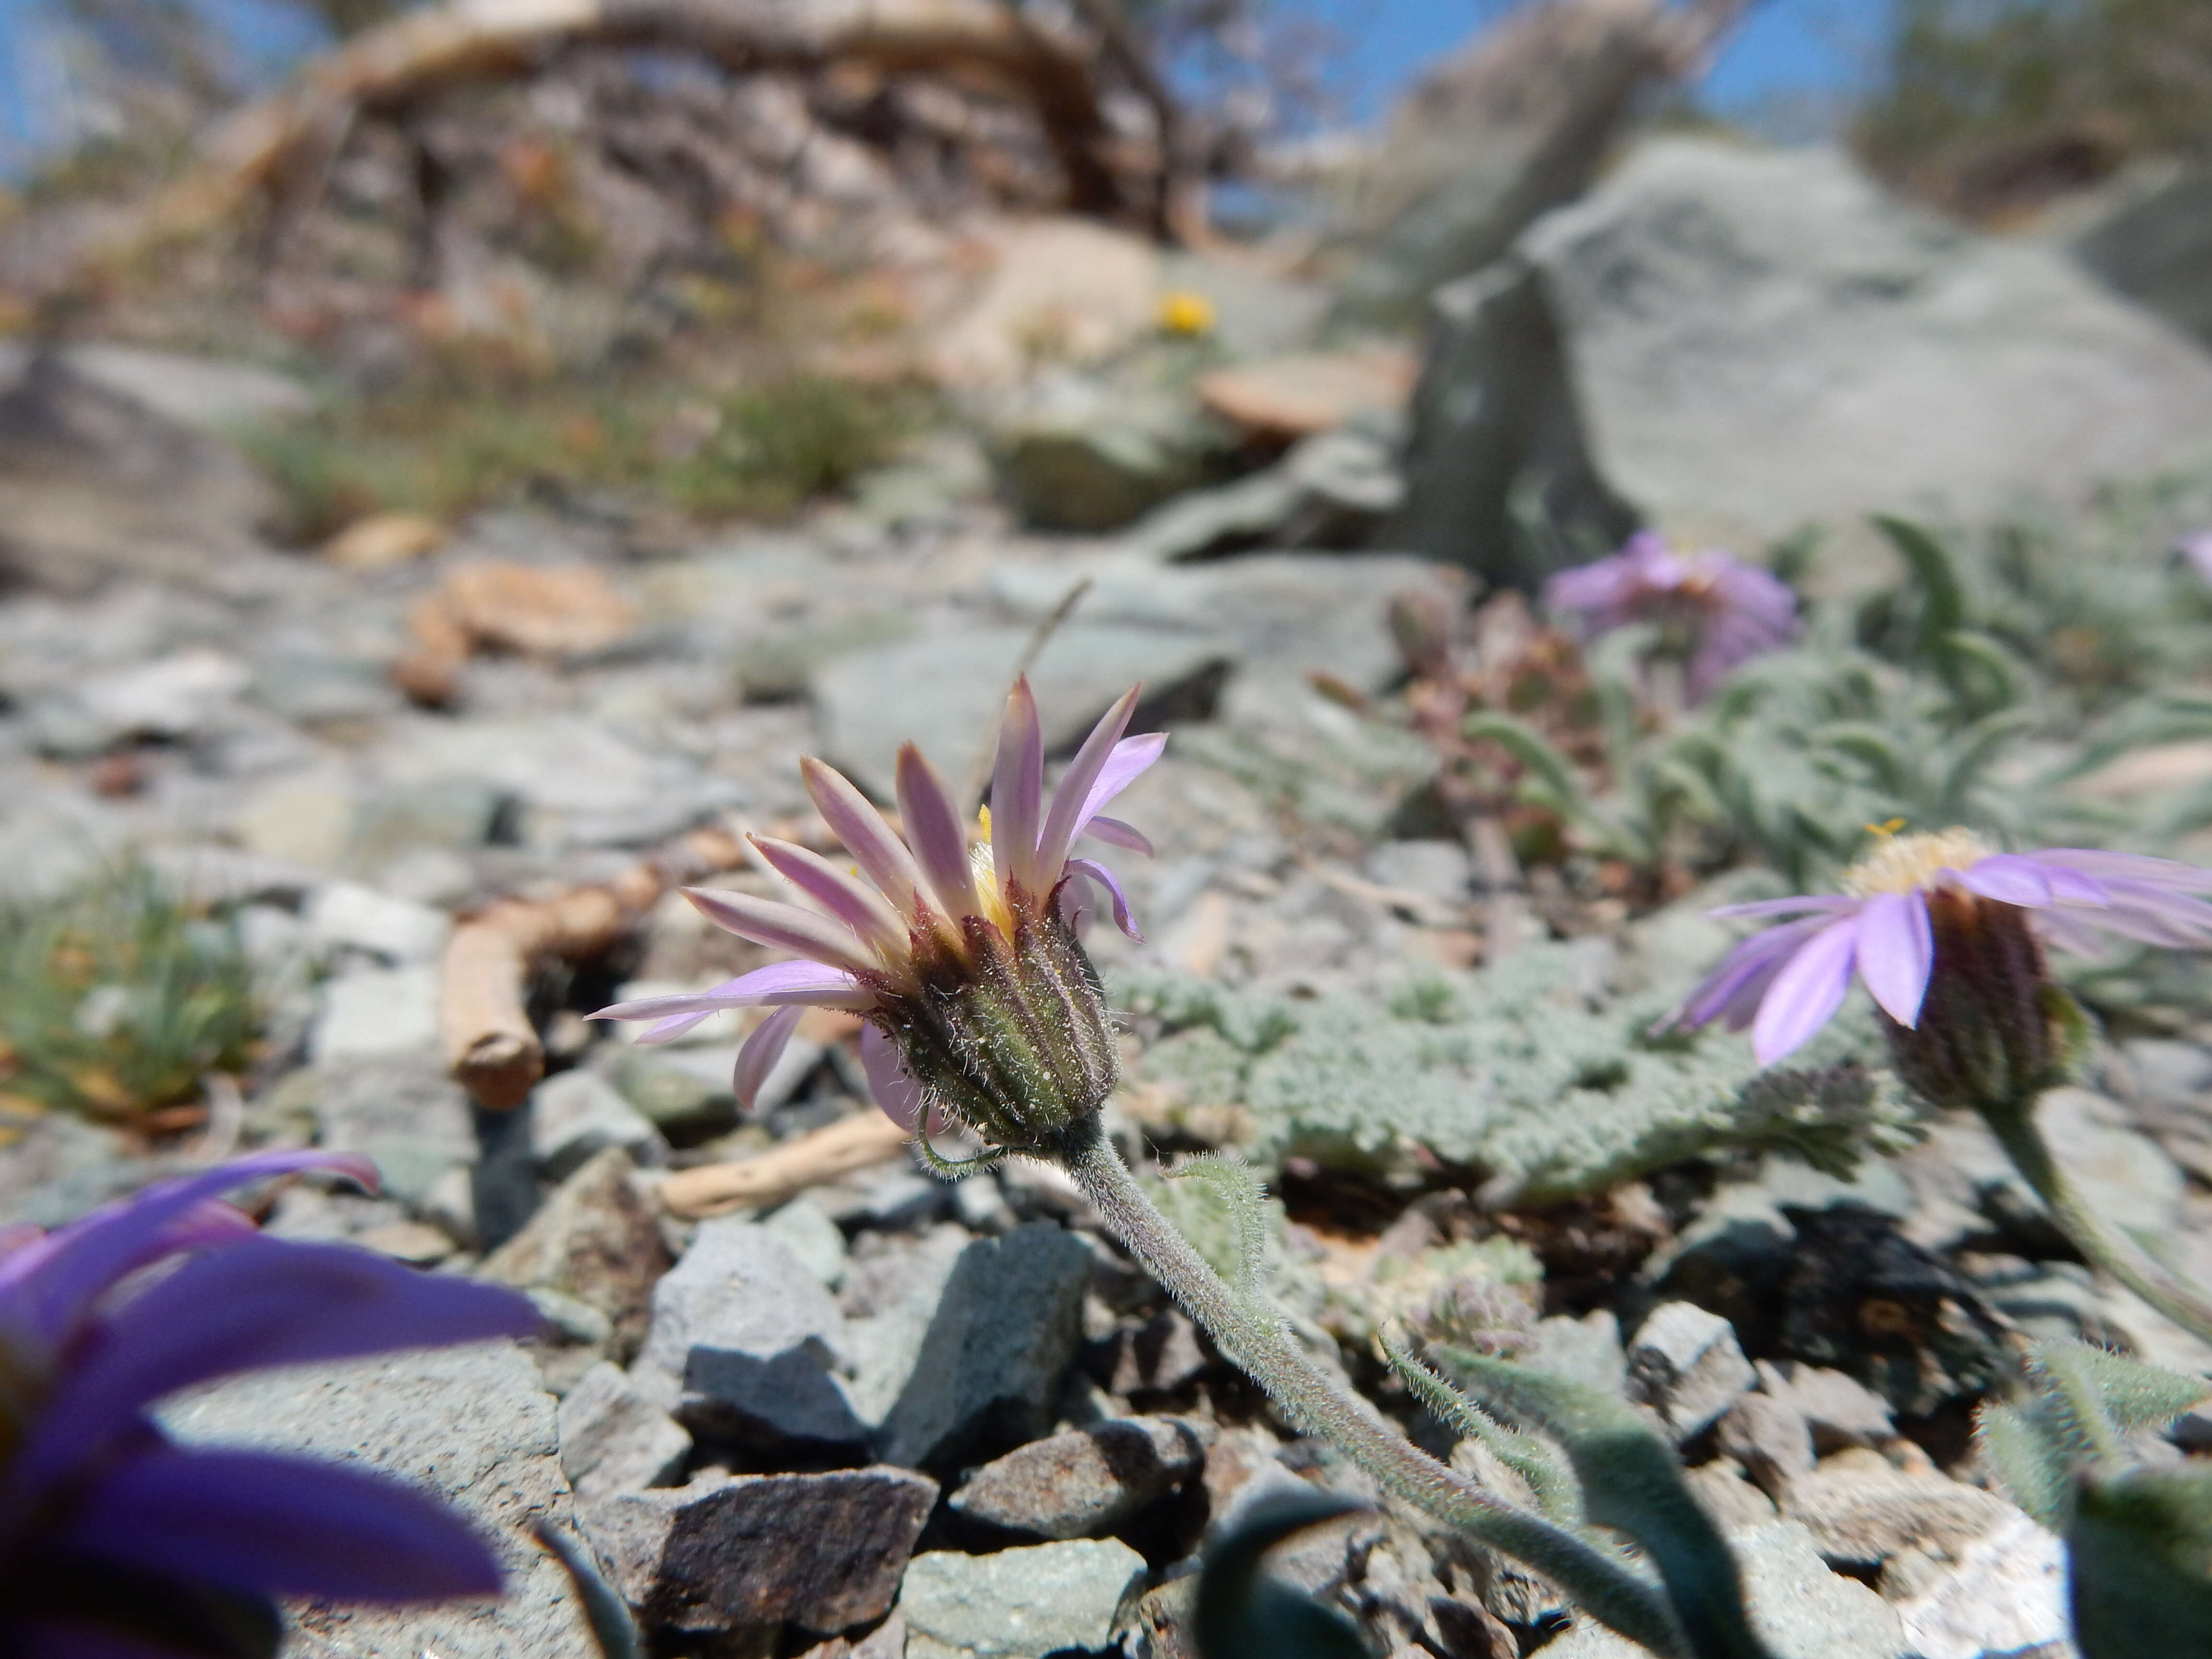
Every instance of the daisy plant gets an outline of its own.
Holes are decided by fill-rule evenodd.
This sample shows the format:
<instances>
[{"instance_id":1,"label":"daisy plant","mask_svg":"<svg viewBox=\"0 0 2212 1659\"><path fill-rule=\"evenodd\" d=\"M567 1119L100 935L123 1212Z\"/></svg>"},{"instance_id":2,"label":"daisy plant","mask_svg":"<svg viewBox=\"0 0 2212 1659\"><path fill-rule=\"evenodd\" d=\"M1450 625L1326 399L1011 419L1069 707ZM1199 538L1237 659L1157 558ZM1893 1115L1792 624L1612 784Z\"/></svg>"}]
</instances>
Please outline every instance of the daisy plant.
<instances>
[{"instance_id":1,"label":"daisy plant","mask_svg":"<svg viewBox=\"0 0 2212 1659\"><path fill-rule=\"evenodd\" d=\"M856 866L848 871L794 844L757 837L759 856L795 890L789 904L728 892L690 890L689 899L720 927L794 957L696 994L649 998L604 1009L599 1017L651 1022L641 1041L667 1040L725 1007L773 1009L738 1052L734 1085L750 1103L808 1006L840 1008L863 1017L862 1052L878 1105L916 1136L916 1152L942 1175L962 1176L1012 1154L1050 1161L1073 1177L1104 1224L1304 1431L1327 1436L1388 1490L1541 1571L1607 1625L1668 1659L1765 1659L1742 1619L1732 1561L1697 1552L1695 1595L1659 1555L1662 1583L1656 1584L1574 1528L1508 1501L1426 1453L1300 1347L1254 1284L1226 1282L1155 1207L1103 1130L1100 1107L1121 1078L1115 1026L1079 932L1085 911L1100 894L1125 932L1137 933L1125 894L1109 870L1077 851L1085 838L1149 853L1144 836L1103 810L1161 755L1164 737L1126 735L1139 698L1133 688L1107 712L1047 795L1042 732L1029 686L1016 683L1000 726L988 807L975 832L928 762L910 744L896 759L897 830L845 778L817 760L803 763L806 789ZM928 1146L930 1133L957 1123L984 1143L980 1157L953 1164ZM1717 1624L1704 1615L1716 1601L1736 1611Z\"/></svg>"},{"instance_id":2,"label":"daisy plant","mask_svg":"<svg viewBox=\"0 0 2212 1659\"><path fill-rule=\"evenodd\" d=\"M1553 612L1575 617L1587 640L1638 623L1656 625L1660 637L1654 655L1680 664L1684 701L1702 702L1729 672L1745 660L1789 644L1798 633L1796 599L1788 585L1765 569L1716 551L1678 552L1656 533L1646 531L1632 537L1620 552L1554 574L1544 586L1544 602Z\"/></svg>"},{"instance_id":3,"label":"daisy plant","mask_svg":"<svg viewBox=\"0 0 2212 1659\"><path fill-rule=\"evenodd\" d=\"M2174 1277L2088 1207L2055 1158L2033 1120L2039 1096L2071 1079L2087 1034L2087 1017L2047 969L2045 949L2094 950L2099 932L2173 948L2212 948L2212 871L2142 855L2081 848L1998 852L1964 830L1900 835L1894 825L1876 827L1876 845L1844 873L1840 894L1802 895L1720 908L1713 915L1769 919L1774 925L1738 944L1665 1024L1683 1030L1717 1022L1736 1030L1749 1026L1758 1061L1774 1065L1805 1043L1837 1013L1855 979L1869 991L1899 1075L1931 1104L1977 1110L2082 1255L2181 1325L2212 1341L2212 1299Z\"/></svg>"}]
</instances>

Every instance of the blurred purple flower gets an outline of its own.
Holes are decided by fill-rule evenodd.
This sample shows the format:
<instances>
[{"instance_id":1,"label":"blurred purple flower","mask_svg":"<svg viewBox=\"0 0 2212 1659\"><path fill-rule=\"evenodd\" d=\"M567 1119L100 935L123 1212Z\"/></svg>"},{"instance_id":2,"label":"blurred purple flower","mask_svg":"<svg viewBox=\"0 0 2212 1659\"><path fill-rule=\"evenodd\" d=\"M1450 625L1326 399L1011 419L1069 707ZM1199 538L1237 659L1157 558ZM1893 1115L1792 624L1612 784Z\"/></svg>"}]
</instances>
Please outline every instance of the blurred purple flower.
<instances>
[{"instance_id":1,"label":"blurred purple flower","mask_svg":"<svg viewBox=\"0 0 2212 1659\"><path fill-rule=\"evenodd\" d=\"M1119 882L1102 864L1072 854L1084 836L1148 854L1152 845L1133 826L1103 815L1103 809L1160 757L1166 734L1122 738L1139 695L1133 687L1106 713L1070 763L1048 803L1043 792L1043 744L1036 707L1025 678L1015 684L1004 712L982 839L971 848L958 807L926 758L909 743L897 755L896 785L903 840L848 780L812 757L802 762L803 780L819 812L856 861L860 880L801 846L753 836L759 855L822 911L726 891L686 890L686 896L709 920L738 936L802 958L763 967L702 993L646 998L611 1006L591 1017L655 1022L637 1041L670 1041L721 1009L765 1006L775 1010L747 1038L735 1062L735 1093L748 1108L782 1053L807 1005L862 1012L861 1054L878 1104L902 1127L916 1128L926 1097L900 1042L922 1003L942 1007L963 981L987 976L1006 958L1073 945L1071 929L1083 905L1077 877L1103 888L1121 929L1139 938Z\"/></svg>"},{"instance_id":2,"label":"blurred purple flower","mask_svg":"<svg viewBox=\"0 0 2212 1659\"><path fill-rule=\"evenodd\" d=\"M1973 929L1972 910L1995 908L1975 932L1991 940L2028 931L2067 949L2094 949L2095 929L2177 949L2212 947L2212 905L2191 895L2212 893L2212 872L2143 855L2081 848L2053 848L2021 854L1992 853L1964 830L1889 838L1844 873L1843 895L1795 896L1722 907L1712 915L1794 917L1739 943L1665 1024L1687 1030L1720 1020L1733 1030L1752 1026L1755 1057L1763 1066L1779 1060L1816 1035L1841 1006L1855 970L1884 1014L1907 1030L1917 1026L1934 979L1972 964L1942 961L1932 910L1968 904L1962 927L1946 918L1946 933Z\"/></svg>"},{"instance_id":3,"label":"blurred purple flower","mask_svg":"<svg viewBox=\"0 0 2212 1659\"><path fill-rule=\"evenodd\" d=\"M1769 572L1716 551L1677 553L1655 532L1634 535L1620 553L1555 574L1547 584L1543 599L1550 611L1576 614L1587 639L1639 621L1659 623L1671 647L1686 659L1684 690L1690 702L1701 701L1729 671L1748 659L1786 645L1797 633L1796 599L1790 587Z\"/></svg>"},{"instance_id":4,"label":"blurred purple flower","mask_svg":"<svg viewBox=\"0 0 2212 1659\"><path fill-rule=\"evenodd\" d=\"M2203 531L2184 537L2177 543L2177 549L2208 584L2212 584L2212 531Z\"/></svg>"},{"instance_id":5,"label":"blurred purple flower","mask_svg":"<svg viewBox=\"0 0 2212 1659\"><path fill-rule=\"evenodd\" d=\"M163 1396L252 1370L532 1333L539 1322L531 1303L511 1291L456 1278L428 1277L356 1248L271 1240L217 1195L247 1182L312 1168L337 1171L374 1187L374 1168L364 1160L322 1152L262 1153L153 1188L47 1235L28 1227L0 1230L0 1652L32 1659L155 1659L272 1651L276 1626L270 1597L398 1602L497 1594L501 1575L486 1542L445 1504L398 1482L301 1456L173 1444L147 1413Z\"/></svg>"}]
</instances>

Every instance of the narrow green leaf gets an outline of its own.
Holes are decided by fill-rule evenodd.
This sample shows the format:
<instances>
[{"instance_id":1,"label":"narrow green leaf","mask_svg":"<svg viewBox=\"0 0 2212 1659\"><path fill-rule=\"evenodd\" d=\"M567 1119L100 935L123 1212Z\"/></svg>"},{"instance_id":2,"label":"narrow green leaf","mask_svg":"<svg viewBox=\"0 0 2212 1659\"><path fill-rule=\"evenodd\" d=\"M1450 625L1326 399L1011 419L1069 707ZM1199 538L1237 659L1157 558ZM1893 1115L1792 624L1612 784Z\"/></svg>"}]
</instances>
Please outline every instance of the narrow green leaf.
<instances>
[{"instance_id":1,"label":"narrow green leaf","mask_svg":"<svg viewBox=\"0 0 2212 1659\"><path fill-rule=\"evenodd\" d=\"M1922 592L1921 649L1932 660L1938 641L1966 623L1965 597L1950 555L1928 530L1910 521L1886 515L1875 515L1871 520L1905 560Z\"/></svg>"},{"instance_id":2,"label":"narrow green leaf","mask_svg":"<svg viewBox=\"0 0 2212 1659\"><path fill-rule=\"evenodd\" d=\"M2017 1504L2040 1524L2055 1530L2063 1524L2069 1492L2069 1478L2063 1450L2030 1414L2014 1406L1985 1402L1978 1414L1975 1435L1984 1459L1996 1473Z\"/></svg>"},{"instance_id":3,"label":"narrow green leaf","mask_svg":"<svg viewBox=\"0 0 2212 1659\"><path fill-rule=\"evenodd\" d=\"M2199 1659L2212 1655L2212 1472L2200 1468L2136 1470L2110 1480L2089 1481L2080 1494L2067 1538L2075 1641L2087 1659Z\"/></svg>"},{"instance_id":4,"label":"narrow green leaf","mask_svg":"<svg viewBox=\"0 0 2212 1659\"><path fill-rule=\"evenodd\" d=\"M1489 741L1496 744L1551 790L1561 805L1575 812L1582 810L1584 793L1580 777L1573 763L1532 726L1513 716L1489 711L1479 711L1466 717L1462 725L1462 736L1468 741Z\"/></svg>"}]
</instances>

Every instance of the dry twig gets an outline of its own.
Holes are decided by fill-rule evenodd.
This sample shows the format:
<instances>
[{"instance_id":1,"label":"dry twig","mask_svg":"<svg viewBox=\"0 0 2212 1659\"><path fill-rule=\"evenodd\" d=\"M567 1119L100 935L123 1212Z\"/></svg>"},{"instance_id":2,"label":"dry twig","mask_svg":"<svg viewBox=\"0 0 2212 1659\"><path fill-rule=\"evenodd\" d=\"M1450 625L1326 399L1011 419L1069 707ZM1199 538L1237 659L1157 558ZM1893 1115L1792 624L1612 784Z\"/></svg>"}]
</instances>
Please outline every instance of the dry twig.
<instances>
[{"instance_id":1,"label":"dry twig","mask_svg":"<svg viewBox=\"0 0 2212 1659\"><path fill-rule=\"evenodd\" d=\"M702 1218L740 1207L776 1203L809 1188L898 1156L908 1144L908 1133L880 1112L869 1110L838 1121L750 1158L679 1171L663 1178L657 1189L663 1204L676 1215Z\"/></svg>"}]
</instances>

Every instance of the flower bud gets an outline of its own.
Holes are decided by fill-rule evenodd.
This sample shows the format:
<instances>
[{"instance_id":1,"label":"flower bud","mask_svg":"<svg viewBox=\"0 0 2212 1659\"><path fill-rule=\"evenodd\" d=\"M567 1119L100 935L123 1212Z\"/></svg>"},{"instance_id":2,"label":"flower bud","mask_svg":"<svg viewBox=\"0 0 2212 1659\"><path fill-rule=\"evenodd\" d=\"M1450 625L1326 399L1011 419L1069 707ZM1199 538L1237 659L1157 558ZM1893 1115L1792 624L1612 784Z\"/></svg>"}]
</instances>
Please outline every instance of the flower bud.
<instances>
[{"instance_id":1,"label":"flower bud","mask_svg":"<svg viewBox=\"0 0 2212 1659\"><path fill-rule=\"evenodd\" d=\"M945 942L923 943L915 957L915 986L879 988L883 1027L896 1047L904 1069L935 1107L952 1115L997 1147L1044 1152L1062 1140L1070 1127L1094 1114L1119 1080L1120 1050L1097 972L1056 903L1033 903L1024 893L1013 896L1011 936L981 916L963 919L964 956Z\"/></svg>"},{"instance_id":2,"label":"flower bud","mask_svg":"<svg viewBox=\"0 0 2212 1659\"><path fill-rule=\"evenodd\" d=\"M1925 893L1934 944L1933 965L1917 1025L1909 1028L1877 1012L1899 1077L1935 1105L2000 1110L2023 1107L2043 1091L2066 1080L2082 1023L2080 1010L2048 975L2041 945L2030 927L2028 913L2018 906L1980 897L1956 885L1938 884Z\"/></svg>"}]
</instances>

